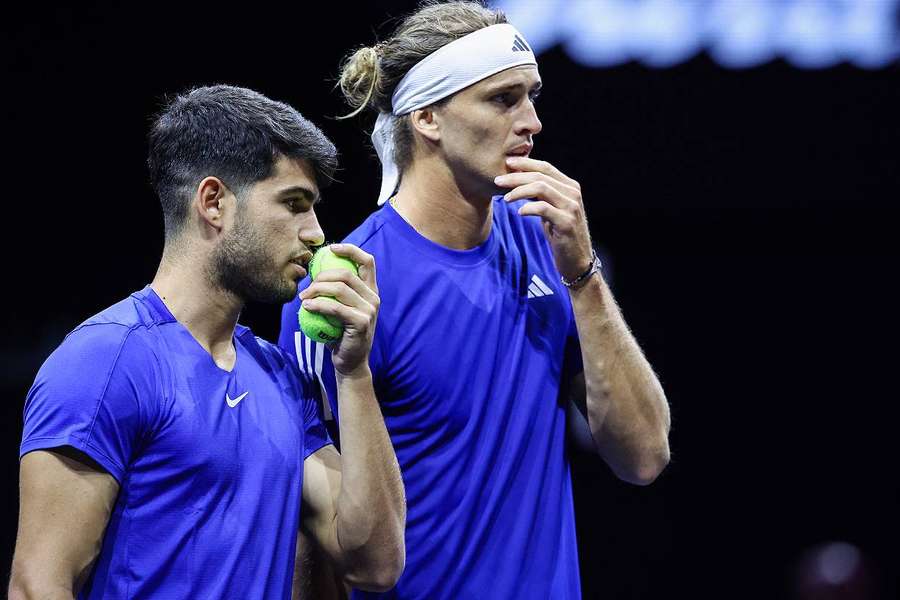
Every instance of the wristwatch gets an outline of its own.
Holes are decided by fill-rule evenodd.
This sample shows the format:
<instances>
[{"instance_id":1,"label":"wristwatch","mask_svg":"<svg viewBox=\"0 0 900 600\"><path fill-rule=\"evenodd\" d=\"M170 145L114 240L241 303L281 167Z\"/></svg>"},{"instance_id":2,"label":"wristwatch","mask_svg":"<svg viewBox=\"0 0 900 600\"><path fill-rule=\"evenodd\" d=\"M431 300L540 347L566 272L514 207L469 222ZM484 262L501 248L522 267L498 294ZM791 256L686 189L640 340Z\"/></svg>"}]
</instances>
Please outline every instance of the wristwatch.
<instances>
[{"instance_id":1,"label":"wristwatch","mask_svg":"<svg viewBox=\"0 0 900 600\"><path fill-rule=\"evenodd\" d=\"M602 265L600 260L595 251L592 248L592 259L589 268L584 272L572 280L568 280L562 276L560 278L561 282L568 288L575 289L584 284L584 282L594 274L600 272Z\"/></svg>"}]
</instances>

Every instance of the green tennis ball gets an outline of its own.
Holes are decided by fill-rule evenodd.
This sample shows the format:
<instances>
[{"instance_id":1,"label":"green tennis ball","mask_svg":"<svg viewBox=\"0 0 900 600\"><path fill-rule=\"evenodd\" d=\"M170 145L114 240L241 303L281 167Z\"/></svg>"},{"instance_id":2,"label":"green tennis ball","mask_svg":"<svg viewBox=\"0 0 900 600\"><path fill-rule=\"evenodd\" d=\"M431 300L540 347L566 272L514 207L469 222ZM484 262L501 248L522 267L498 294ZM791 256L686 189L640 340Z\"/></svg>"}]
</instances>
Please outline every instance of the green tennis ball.
<instances>
[{"instance_id":1,"label":"green tennis ball","mask_svg":"<svg viewBox=\"0 0 900 600\"><path fill-rule=\"evenodd\" d=\"M309 311L302 307L297 315L300 327L306 337L319 342L328 343L336 341L340 338L343 332L343 323L336 318ZM351 260L334 254L329 247L325 246L318 250L309 264L309 275L313 282L322 270L345 269L358 276L358 266ZM331 297L319 297L323 300L337 302Z\"/></svg>"},{"instance_id":2,"label":"green tennis ball","mask_svg":"<svg viewBox=\"0 0 900 600\"><path fill-rule=\"evenodd\" d=\"M321 314L311 312L302 307L298 313L298 318L300 327L306 337L312 340L324 343L330 343L338 340L341 336L343 332L343 326L339 323L335 324L334 321Z\"/></svg>"},{"instance_id":3,"label":"green tennis ball","mask_svg":"<svg viewBox=\"0 0 900 600\"><path fill-rule=\"evenodd\" d=\"M350 259L337 255L331 250L330 246L322 246L314 255L309 264L309 273L313 282L321 270L346 269L358 276L358 266Z\"/></svg>"}]
</instances>

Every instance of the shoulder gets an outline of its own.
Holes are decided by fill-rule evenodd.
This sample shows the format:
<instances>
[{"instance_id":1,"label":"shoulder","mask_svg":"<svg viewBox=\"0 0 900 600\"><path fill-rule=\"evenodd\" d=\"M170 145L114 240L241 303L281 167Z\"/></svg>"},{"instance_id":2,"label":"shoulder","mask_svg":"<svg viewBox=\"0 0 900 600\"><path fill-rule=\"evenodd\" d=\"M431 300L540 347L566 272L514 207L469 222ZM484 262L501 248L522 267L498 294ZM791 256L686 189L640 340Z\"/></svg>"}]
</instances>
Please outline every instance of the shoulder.
<instances>
[{"instance_id":1,"label":"shoulder","mask_svg":"<svg viewBox=\"0 0 900 600\"><path fill-rule=\"evenodd\" d=\"M98 407L102 405L118 421L127 420L128 416L146 412L139 406L146 401L154 405L161 391L159 360L152 334L142 319L134 319L135 306L128 306L127 300L95 315L74 329L45 361L38 372L26 400L26 422L31 429L51 427L55 423L83 424L92 423L98 418Z\"/></svg>"},{"instance_id":2,"label":"shoulder","mask_svg":"<svg viewBox=\"0 0 900 600\"><path fill-rule=\"evenodd\" d=\"M138 328L151 328L161 324L174 321L171 315L161 310L154 302L153 292L148 287L133 294L87 319L76 330L85 326L102 325L113 325L131 329Z\"/></svg>"},{"instance_id":3,"label":"shoulder","mask_svg":"<svg viewBox=\"0 0 900 600\"><path fill-rule=\"evenodd\" d=\"M379 244L384 235L384 229L387 221L385 210L382 208L369 215L363 223L361 224L342 240L343 242L355 245L368 251Z\"/></svg>"},{"instance_id":4,"label":"shoulder","mask_svg":"<svg viewBox=\"0 0 900 600\"><path fill-rule=\"evenodd\" d=\"M131 296L90 317L80 324L67 335L45 364L64 363L71 368L82 369L88 367L92 371L99 367L122 363L121 358L136 357L138 365L146 368L146 363L141 365L142 360L154 356L153 331L160 320L137 298Z\"/></svg>"}]
</instances>

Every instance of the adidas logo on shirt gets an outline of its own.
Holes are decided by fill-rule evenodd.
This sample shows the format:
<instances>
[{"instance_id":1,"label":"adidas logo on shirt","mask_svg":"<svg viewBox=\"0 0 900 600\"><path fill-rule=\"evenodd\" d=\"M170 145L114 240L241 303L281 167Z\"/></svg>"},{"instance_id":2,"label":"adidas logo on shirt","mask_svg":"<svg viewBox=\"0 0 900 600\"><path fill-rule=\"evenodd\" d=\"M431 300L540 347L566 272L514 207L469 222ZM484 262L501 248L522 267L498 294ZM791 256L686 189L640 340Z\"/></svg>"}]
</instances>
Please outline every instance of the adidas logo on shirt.
<instances>
[{"instance_id":1,"label":"adidas logo on shirt","mask_svg":"<svg viewBox=\"0 0 900 600\"><path fill-rule=\"evenodd\" d=\"M525 51L530 52L531 50L525 42L520 36L516 35L514 39L514 43L511 50L514 52L521 51Z\"/></svg>"},{"instance_id":2,"label":"adidas logo on shirt","mask_svg":"<svg viewBox=\"0 0 900 600\"><path fill-rule=\"evenodd\" d=\"M552 295L554 294L551 288L536 275L533 275L531 282L528 288L528 299Z\"/></svg>"}]
</instances>

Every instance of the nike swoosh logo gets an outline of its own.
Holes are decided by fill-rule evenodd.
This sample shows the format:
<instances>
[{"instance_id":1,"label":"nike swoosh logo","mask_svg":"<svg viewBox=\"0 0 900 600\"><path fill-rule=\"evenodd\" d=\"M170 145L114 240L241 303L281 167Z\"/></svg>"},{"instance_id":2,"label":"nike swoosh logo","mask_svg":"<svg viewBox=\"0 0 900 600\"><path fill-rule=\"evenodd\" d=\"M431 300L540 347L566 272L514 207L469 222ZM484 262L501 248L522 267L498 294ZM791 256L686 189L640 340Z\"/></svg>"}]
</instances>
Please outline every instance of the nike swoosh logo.
<instances>
[{"instance_id":1,"label":"nike swoosh logo","mask_svg":"<svg viewBox=\"0 0 900 600\"><path fill-rule=\"evenodd\" d=\"M234 408L237 404L241 402L241 400L250 392L248 391L242 394L235 399L231 399L226 391L226 402L230 408Z\"/></svg>"}]
</instances>

